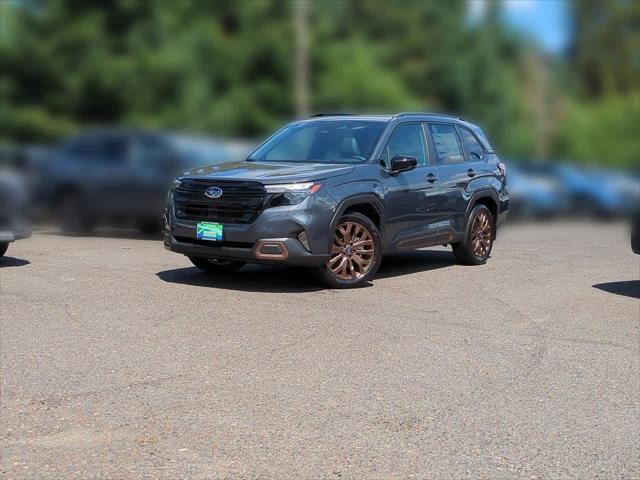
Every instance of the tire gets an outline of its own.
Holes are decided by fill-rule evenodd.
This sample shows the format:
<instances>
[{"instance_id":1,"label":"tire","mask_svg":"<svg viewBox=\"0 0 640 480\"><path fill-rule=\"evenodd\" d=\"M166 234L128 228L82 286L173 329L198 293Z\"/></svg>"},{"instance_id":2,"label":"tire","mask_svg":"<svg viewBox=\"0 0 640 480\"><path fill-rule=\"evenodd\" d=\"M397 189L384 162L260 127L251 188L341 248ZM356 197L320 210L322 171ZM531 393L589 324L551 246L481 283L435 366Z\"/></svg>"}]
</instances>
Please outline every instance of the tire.
<instances>
[{"instance_id":1,"label":"tire","mask_svg":"<svg viewBox=\"0 0 640 480\"><path fill-rule=\"evenodd\" d=\"M9 242L0 242L0 257L3 257L5 254L8 248L9 244Z\"/></svg>"},{"instance_id":2,"label":"tire","mask_svg":"<svg viewBox=\"0 0 640 480\"><path fill-rule=\"evenodd\" d=\"M316 269L316 274L323 283L332 288L340 289L361 287L371 280L375 275L380 265L382 257L382 240L376 225L369 218L362 214L353 212L341 217L335 230L330 233L332 241L331 259L324 265Z\"/></svg>"},{"instance_id":3,"label":"tire","mask_svg":"<svg viewBox=\"0 0 640 480\"><path fill-rule=\"evenodd\" d=\"M192 257L188 257L194 266L208 273L227 273L235 271L241 268L245 265L245 262L234 261L214 258Z\"/></svg>"},{"instance_id":4,"label":"tire","mask_svg":"<svg viewBox=\"0 0 640 480\"><path fill-rule=\"evenodd\" d=\"M91 233L94 227L92 220L87 208L86 202L79 193L68 193L63 196L58 205L58 209L60 225L64 234L69 235L85 235Z\"/></svg>"},{"instance_id":5,"label":"tire","mask_svg":"<svg viewBox=\"0 0 640 480\"><path fill-rule=\"evenodd\" d=\"M464 238L462 242L452 244L454 257L457 263L465 265L477 265L484 264L490 255L495 237L495 221L491 212L485 205L480 204L474 207L467 221Z\"/></svg>"}]
</instances>

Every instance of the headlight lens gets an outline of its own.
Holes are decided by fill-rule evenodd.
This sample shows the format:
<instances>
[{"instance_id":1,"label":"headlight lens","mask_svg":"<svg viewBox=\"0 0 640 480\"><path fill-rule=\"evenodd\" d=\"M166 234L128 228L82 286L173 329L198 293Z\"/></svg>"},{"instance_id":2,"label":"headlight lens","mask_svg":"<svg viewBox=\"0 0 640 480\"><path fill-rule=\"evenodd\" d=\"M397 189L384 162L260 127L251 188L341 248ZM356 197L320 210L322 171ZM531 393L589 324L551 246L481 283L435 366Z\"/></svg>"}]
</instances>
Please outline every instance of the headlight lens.
<instances>
[{"instance_id":1,"label":"headlight lens","mask_svg":"<svg viewBox=\"0 0 640 480\"><path fill-rule=\"evenodd\" d=\"M267 193L287 193L291 192L312 194L319 190L323 185L319 182L307 182L303 183L298 183L275 185L266 185L265 189Z\"/></svg>"},{"instance_id":2,"label":"headlight lens","mask_svg":"<svg viewBox=\"0 0 640 480\"><path fill-rule=\"evenodd\" d=\"M310 182L286 184L265 185L265 192L276 195L271 204L271 206L293 205L300 203L308 197L312 195L322 188L323 184L324 183L316 181L317 182Z\"/></svg>"}]
</instances>

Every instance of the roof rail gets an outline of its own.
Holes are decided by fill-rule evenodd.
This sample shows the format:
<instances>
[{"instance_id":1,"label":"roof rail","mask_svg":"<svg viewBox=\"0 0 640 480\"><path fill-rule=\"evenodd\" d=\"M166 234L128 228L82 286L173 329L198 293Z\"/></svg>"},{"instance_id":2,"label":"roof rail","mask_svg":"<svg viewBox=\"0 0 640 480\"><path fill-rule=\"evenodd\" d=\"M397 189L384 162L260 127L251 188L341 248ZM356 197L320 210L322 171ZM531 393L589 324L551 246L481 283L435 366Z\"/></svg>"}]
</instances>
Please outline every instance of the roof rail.
<instances>
[{"instance_id":1,"label":"roof rail","mask_svg":"<svg viewBox=\"0 0 640 480\"><path fill-rule=\"evenodd\" d=\"M351 116L356 114L350 113L317 113L312 115L311 114L310 118L322 117L327 116Z\"/></svg>"},{"instance_id":2,"label":"roof rail","mask_svg":"<svg viewBox=\"0 0 640 480\"><path fill-rule=\"evenodd\" d=\"M396 114L394 117L412 116L417 115L433 116L437 117L454 118L454 119L463 120L462 118L456 115L453 115L441 113L418 112L403 112Z\"/></svg>"}]
</instances>

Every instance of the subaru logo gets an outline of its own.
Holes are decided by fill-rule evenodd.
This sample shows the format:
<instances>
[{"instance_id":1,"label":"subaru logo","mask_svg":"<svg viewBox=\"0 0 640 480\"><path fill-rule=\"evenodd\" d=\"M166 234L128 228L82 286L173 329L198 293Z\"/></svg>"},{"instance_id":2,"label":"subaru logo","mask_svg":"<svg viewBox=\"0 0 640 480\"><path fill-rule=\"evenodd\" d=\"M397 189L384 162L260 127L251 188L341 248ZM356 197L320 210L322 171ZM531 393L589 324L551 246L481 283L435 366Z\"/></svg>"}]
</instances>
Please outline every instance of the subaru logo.
<instances>
[{"instance_id":1,"label":"subaru logo","mask_svg":"<svg viewBox=\"0 0 640 480\"><path fill-rule=\"evenodd\" d=\"M221 197L223 193L222 189L218 187L209 187L205 192L205 196L212 199L216 199Z\"/></svg>"}]
</instances>

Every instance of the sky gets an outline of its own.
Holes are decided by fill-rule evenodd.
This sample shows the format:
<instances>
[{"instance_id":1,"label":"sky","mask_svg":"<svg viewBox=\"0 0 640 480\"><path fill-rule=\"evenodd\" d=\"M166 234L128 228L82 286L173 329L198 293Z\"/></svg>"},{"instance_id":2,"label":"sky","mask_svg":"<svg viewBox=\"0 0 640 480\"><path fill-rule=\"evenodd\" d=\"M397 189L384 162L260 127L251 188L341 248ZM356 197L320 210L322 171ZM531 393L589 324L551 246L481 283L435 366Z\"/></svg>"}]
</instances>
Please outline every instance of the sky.
<instances>
[{"instance_id":1,"label":"sky","mask_svg":"<svg viewBox=\"0 0 640 480\"><path fill-rule=\"evenodd\" d=\"M567 0L503 0L503 14L505 22L513 28L533 39L547 51L553 53L561 53L567 45L570 38L569 15L569 6ZM471 21L481 18L486 7L486 0L470 0L469 7L469 16Z\"/></svg>"}]
</instances>

